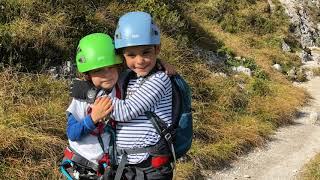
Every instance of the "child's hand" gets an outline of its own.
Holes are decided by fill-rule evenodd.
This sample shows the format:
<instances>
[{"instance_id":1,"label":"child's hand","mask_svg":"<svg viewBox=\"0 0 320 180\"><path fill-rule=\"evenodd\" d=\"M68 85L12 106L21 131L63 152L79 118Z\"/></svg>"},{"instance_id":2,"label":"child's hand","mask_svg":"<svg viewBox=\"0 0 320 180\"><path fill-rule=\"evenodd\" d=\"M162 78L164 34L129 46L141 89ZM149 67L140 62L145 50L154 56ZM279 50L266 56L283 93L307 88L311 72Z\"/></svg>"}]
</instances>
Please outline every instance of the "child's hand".
<instances>
[{"instance_id":1,"label":"child's hand","mask_svg":"<svg viewBox=\"0 0 320 180\"><path fill-rule=\"evenodd\" d=\"M173 65L171 65L164 61L160 60L160 65L163 66L159 68L161 69L162 67L163 69L167 75L171 76L172 75L176 75L177 73Z\"/></svg>"},{"instance_id":2,"label":"child's hand","mask_svg":"<svg viewBox=\"0 0 320 180\"><path fill-rule=\"evenodd\" d=\"M102 121L104 118L110 114L113 108L112 107L112 99L111 101L110 97L100 97L98 98L97 98L92 106L92 110L91 117L93 121L95 124Z\"/></svg>"}]
</instances>

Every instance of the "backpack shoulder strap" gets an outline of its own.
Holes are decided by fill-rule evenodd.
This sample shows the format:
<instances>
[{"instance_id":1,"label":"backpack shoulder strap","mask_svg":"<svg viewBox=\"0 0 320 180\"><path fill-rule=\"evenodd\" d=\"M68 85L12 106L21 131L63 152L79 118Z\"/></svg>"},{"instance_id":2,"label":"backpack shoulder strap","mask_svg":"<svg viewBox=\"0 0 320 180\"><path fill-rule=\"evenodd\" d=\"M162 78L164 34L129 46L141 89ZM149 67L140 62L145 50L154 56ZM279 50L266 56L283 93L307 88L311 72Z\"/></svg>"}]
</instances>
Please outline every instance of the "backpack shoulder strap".
<instances>
[{"instance_id":1,"label":"backpack shoulder strap","mask_svg":"<svg viewBox=\"0 0 320 180\"><path fill-rule=\"evenodd\" d=\"M173 143L173 134L174 136L173 132L172 134L174 126L172 125L168 127L167 127L166 123L157 116L154 112L146 111L145 113L148 118L151 122L161 137L165 139L173 157L174 162L173 165L174 166L176 162L176 158L175 151Z\"/></svg>"},{"instance_id":2,"label":"backpack shoulder strap","mask_svg":"<svg viewBox=\"0 0 320 180\"><path fill-rule=\"evenodd\" d=\"M91 103L91 101L95 99L98 92L98 90L91 82L84 80L77 79L73 79L71 83L69 91L70 91L70 96L77 99L81 99L86 101L90 103Z\"/></svg>"},{"instance_id":3,"label":"backpack shoulder strap","mask_svg":"<svg viewBox=\"0 0 320 180\"><path fill-rule=\"evenodd\" d=\"M127 95L127 89L130 79L134 78L135 77L135 73L131 70L126 70L125 74L122 75L126 77L123 78L122 86L123 94L122 98L125 99Z\"/></svg>"}]
</instances>

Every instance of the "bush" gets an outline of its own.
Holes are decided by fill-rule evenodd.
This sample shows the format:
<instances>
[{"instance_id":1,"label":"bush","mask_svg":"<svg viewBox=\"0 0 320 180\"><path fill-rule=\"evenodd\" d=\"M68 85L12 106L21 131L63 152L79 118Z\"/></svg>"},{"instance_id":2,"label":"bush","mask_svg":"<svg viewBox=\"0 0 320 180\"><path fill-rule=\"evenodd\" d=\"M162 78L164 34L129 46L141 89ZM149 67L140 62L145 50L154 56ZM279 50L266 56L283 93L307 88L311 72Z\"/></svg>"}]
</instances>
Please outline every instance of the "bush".
<instances>
[{"instance_id":1,"label":"bush","mask_svg":"<svg viewBox=\"0 0 320 180\"><path fill-rule=\"evenodd\" d=\"M180 16L177 10L170 8L170 4L169 2L161 1L160 2L155 0L140 0L135 3L137 4L139 10L148 12L153 15L153 16L156 20L161 28L164 32L170 35L175 34L182 29L183 29L185 24L183 20Z\"/></svg>"},{"instance_id":2,"label":"bush","mask_svg":"<svg viewBox=\"0 0 320 180\"><path fill-rule=\"evenodd\" d=\"M218 0L209 0L200 11L205 14L208 18L212 19L220 23L221 27L226 31L231 33L250 32L260 35L265 34L272 33L277 31L277 26L281 26L284 21L283 15L283 9L279 8L275 8L275 12L271 13L269 5L265 2L262 2L254 0L242 0L238 1L234 0L226 1Z\"/></svg>"},{"instance_id":3,"label":"bush","mask_svg":"<svg viewBox=\"0 0 320 180\"><path fill-rule=\"evenodd\" d=\"M249 26L247 26L247 31L251 31L259 35L261 35L274 32L276 30L274 22L269 18L265 17L260 13L262 12L254 12L254 11L248 15L244 17L245 21L245 24Z\"/></svg>"},{"instance_id":4,"label":"bush","mask_svg":"<svg viewBox=\"0 0 320 180\"><path fill-rule=\"evenodd\" d=\"M49 1L51 2L30 0L22 1L3 0L0 4L0 14L4 13L0 20L0 35L1 61L7 64L16 64L21 63L29 71L33 70L38 71L48 66L61 64L65 60L73 60L76 45L79 39L85 35L94 32L105 32L109 34L113 34L118 14L122 7L119 5L118 10L111 10L118 13L111 13L109 8L114 8L113 3L107 3L97 0L88 2L83 0L81 1Z\"/></svg>"},{"instance_id":5,"label":"bush","mask_svg":"<svg viewBox=\"0 0 320 180\"><path fill-rule=\"evenodd\" d=\"M295 51L301 48L302 48L301 43L297 40L298 39L291 34L288 34L287 37L286 37L283 39L285 43L289 45L292 50Z\"/></svg>"},{"instance_id":6,"label":"bush","mask_svg":"<svg viewBox=\"0 0 320 180\"><path fill-rule=\"evenodd\" d=\"M250 88L249 88L251 93L255 95L262 96L266 96L270 94L271 92L271 91L268 85L268 81L256 78L254 78L250 84Z\"/></svg>"}]
</instances>

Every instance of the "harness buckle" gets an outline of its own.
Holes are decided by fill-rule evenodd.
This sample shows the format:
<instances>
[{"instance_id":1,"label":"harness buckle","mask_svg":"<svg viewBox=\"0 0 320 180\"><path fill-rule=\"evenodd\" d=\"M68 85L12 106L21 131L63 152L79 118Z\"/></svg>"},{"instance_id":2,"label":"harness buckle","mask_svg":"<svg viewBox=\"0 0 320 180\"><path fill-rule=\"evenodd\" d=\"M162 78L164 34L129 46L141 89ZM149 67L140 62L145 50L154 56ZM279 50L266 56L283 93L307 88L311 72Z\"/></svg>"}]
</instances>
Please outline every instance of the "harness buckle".
<instances>
[{"instance_id":1,"label":"harness buckle","mask_svg":"<svg viewBox=\"0 0 320 180\"><path fill-rule=\"evenodd\" d=\"M125 149L118 149L119 150L117 150L119 154L120 152L120 155L128 154L127 153Z\"/></svg>"},{"instance_id":2,"label":"harness buckle","mask_svg":"<svg viewBox=\"0 0 320 180\"><path fill-rule=\"evenodd\" d=\"M167 141L171 143L172 137L170 133L166 133L168 134L164 134L166 135L164 136Z\"/></svg>"}]
</instances>

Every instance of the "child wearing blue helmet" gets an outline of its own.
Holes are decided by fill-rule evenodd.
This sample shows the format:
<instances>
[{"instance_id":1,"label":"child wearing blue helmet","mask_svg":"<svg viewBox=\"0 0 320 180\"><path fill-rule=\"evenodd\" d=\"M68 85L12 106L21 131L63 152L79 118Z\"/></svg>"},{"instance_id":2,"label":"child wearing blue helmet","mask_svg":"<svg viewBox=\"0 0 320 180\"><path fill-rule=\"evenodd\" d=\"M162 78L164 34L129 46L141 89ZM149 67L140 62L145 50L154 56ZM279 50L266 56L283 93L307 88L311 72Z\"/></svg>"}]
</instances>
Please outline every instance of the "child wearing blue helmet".
<instances>
[{"instance_id":1,"label":"child wearing blue helmet","mask_svg":"<svg viewBox=\"0 0 320 180\"><path fill-rule=\"evenodd\" d=\"M160 52L160 33L159 29L153 21L149 13L142 12L130 12L120 17L115 34L115 47L123 56L127 66L130 70L127 81L125 81L126 87L125 99L121 100L115 97L112 98L113 110L111 117L118 122L116 130L116 140L119 163L115 177L115 179L172 179L173 173L173 168L171 165L172 153L170 148L164 139L159 134L149 118L148 113L153 113L163 120L168 127L172 122L172 88L170 79L166 73L157 69L157 57Z\"/></svg>"}]
</instances>

